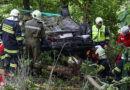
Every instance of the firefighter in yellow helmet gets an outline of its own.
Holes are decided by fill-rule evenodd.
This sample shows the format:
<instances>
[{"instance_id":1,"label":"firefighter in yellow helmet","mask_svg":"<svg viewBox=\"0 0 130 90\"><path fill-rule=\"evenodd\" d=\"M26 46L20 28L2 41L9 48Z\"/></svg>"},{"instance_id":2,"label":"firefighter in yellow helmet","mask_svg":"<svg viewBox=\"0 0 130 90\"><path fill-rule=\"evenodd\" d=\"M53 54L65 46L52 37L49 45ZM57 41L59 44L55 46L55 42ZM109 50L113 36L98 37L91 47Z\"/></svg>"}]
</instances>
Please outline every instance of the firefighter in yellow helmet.
<instances>
[{"instance_id":1,"label":"firefighter in yellow helmet","mask_svg":"<svg viewBox=\"0 0 130 90\"><path fill-rule=\"evenodd\" d=\"M25 27L25 42L26 46L29 59L33 60L32 61L32 68L37 67L41 64L40 57L40 46L41 48L40 43L41 38L43 40L45 37L45 33L44 28L42 24L42 16L40 11L38 10L36 10L32 12L32 19L27 21L26 20Z\"/></svg>"},{"instance_id":2,"label":"firefighter in yellow helmet","mask_svg":"<svg viewBox=\"0 0 130 90\"><path fill-rule=\"evenodd\" d=\"M107 49L108 48L109 40L110 35L108 30L106 26L104 25L103 24L103 19L101 17L97 17L95 20L95 22L96 24L92 26L91 33L92 39L95 45L100 45L104 48Z\"/></svg>"}]
</instances>

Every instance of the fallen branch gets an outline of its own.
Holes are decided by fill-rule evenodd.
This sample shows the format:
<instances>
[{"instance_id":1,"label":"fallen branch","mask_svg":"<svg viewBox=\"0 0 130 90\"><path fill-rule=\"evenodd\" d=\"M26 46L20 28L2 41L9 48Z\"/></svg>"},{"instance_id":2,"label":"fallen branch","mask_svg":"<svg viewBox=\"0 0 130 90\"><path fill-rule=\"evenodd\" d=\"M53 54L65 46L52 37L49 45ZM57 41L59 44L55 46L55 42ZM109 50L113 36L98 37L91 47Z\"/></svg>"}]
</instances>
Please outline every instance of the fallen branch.
<instances>
[{"instance_id":1,"label":"fallen branch","mask_svg":"<svg viewBox=\"0 0 130 90\"><path fill-rule=\"evenodd\" d=\"M99 90L101 90L101 86L89 75L86 76L86 77L89 82L95 87Z\"/></svg>"}]
</instances>

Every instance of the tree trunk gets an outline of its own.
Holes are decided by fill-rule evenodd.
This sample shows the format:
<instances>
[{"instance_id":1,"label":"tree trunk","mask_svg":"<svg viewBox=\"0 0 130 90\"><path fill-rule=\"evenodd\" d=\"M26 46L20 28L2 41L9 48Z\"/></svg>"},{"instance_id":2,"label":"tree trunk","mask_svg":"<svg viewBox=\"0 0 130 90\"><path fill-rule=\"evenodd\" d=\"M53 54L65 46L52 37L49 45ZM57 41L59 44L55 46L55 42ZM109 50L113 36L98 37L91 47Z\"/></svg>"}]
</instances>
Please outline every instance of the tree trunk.
<instances>
[{"instance_id":1,"label":"tree trunk","mask_svg":"<svg viewBox=\"0 0 130 90\"><path fill-rule=\"evenodd\" d=\"M39 6L40 11L43 11L43 7L42 0L38 0Z\"/></svg>"},{"instance_id":2,"label":"tree trunk","mask_svg":"<svg viewBox=\"0 0 130 90\"><path fill-rule=\"evenodd\" d=\"M62 2L63 6L61 7L65 8L68 8L69 0L59 0Z\"/></svg>"},{"instance_id":3,"label":"tree trunk","mask_svg":"<svg viewBox=\"0 0 130 90\"><path fill-rule=\"evenodd\" d=\"M89 3L92 4L92 1L94 0L89 0Z\"/></svg>"},{"instance_id":4,"label":"tree trunk","mask_svg":"<svg viewBox=\"0 0 130 90\"><path fill-rule=\"evenodd\" d=\"M86 24L87 20L87 2L88 1L84 0L85 3L84 4L83 13L84 11L83 22L85 22Z\"/></svg>"},{"instance_id":5,"label":"tree trunk","mask_svg":"<svg viewBox=\"0 0 130 90\"><path fill-rule=\"evenodd\" d=\"M84 6L84 12L83 10L84 13L83 22L85 22L86 24L87 20L87 14L86 16L87 12L87 5Z\"/></svg>"},{"instance_id":6,"label":"tree trunk","mask_svg":"<svg viewBox=\"0 0 130 90\"><path fill-rule=\"evenodd\" d=\"M23 0L23 3L24 9L29 10L30 10L30 4L29 0Z\"/></svg>"}]
</instances>

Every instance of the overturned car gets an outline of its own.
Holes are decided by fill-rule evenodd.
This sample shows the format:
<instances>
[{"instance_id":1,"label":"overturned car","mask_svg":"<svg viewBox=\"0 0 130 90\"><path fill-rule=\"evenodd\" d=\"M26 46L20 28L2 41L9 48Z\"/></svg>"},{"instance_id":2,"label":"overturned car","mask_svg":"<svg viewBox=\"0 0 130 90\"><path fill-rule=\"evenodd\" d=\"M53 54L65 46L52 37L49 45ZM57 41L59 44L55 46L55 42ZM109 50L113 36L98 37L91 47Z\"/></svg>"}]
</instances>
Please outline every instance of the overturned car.
<instances>
[{"instance_id":1,"label":"overturned car","mask_svg":"<svg viewBox=\"0 0 130 90\"><path fill-rule=\"evenodd\" d=\"M72 19L69 17L58 17L58 19L55 19L55 17L48 17L50 18L45 18L47 19L42 21L44 21L43 24L46 29L46 33L47 37L51 37L51 40L46 40L41 43L41 47L42 51L47 50L60 50L58 51L62 50L63 53L71 55L77 55L86 56L83 54L85 54L87 50L91 50L93 47L94 46L90 35L88 32L89 31L88 28L82 27L82 30L80 30L81 26ZM81 35L81 31L85 33L83 33Z\"/></svg>"}]
</instances>

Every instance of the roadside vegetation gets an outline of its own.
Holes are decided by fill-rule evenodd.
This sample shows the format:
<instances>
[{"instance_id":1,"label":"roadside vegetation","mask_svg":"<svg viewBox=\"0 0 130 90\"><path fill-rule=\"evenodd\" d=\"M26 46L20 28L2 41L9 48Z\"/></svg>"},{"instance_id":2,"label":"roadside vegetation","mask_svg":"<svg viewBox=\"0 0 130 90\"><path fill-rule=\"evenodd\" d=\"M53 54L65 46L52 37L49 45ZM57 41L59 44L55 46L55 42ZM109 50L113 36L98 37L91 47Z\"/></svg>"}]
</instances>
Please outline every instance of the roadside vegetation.
<instances>
[{"instance_id":1,"label":"roadside vegetation","mask_svg":"<svg viewBox=\"0 0 130 90\"><path fill-rule=\"evenodd\" d=\"M108 81L103 81L97 74L96 70L92 67L91 68L91 64L87 59L85 60L81 60L81 59L77 57L75 58L83 63L74 63L74 65L69 64L68 61L69 57L61 53L54 50L51 51L46 51L41 54L41 60L43 64L41 74L37 77L32 76L30 71L31 71L29 67L30 63L30 60L26 59L26 54L25 52L22 58L23 59L19 59L19 66L17 73L18 74L11 77L4 77L4 81L6 85L5 88L1 87L1 89L6 90L96 90L96 87L93 86L91 80L88 79L93 78L94 78L96 82L100 85L101 85L104 90L118 90L116 87L107 85ZM78 23L81 24L83 19L91 26L93 25L96 17L98 16L103 18L104 22L104 23L109 29L111 36L109 48L107 52L107 54L111 67L113 68L115 64L115 61L120 50L120 46L117 45L117 41L119 33L119 31L122 26L130 24L130 1L126 0L1 0L0 3L0 20L1 24L4 19L5 18L9 16L10 11L14 8L18 8L19 10L24 9L36 10L37 9L41 10L42 12L53 13L60 13L61 8L66 7L68 7L70 11L71 17L73 19ZM130 63L126 63L124 67L125 70L130 70ZM130 83L130 78L123 82L124 83ZM28 3L30 6L25 5Z\"/></svg>"}]
</instances>

